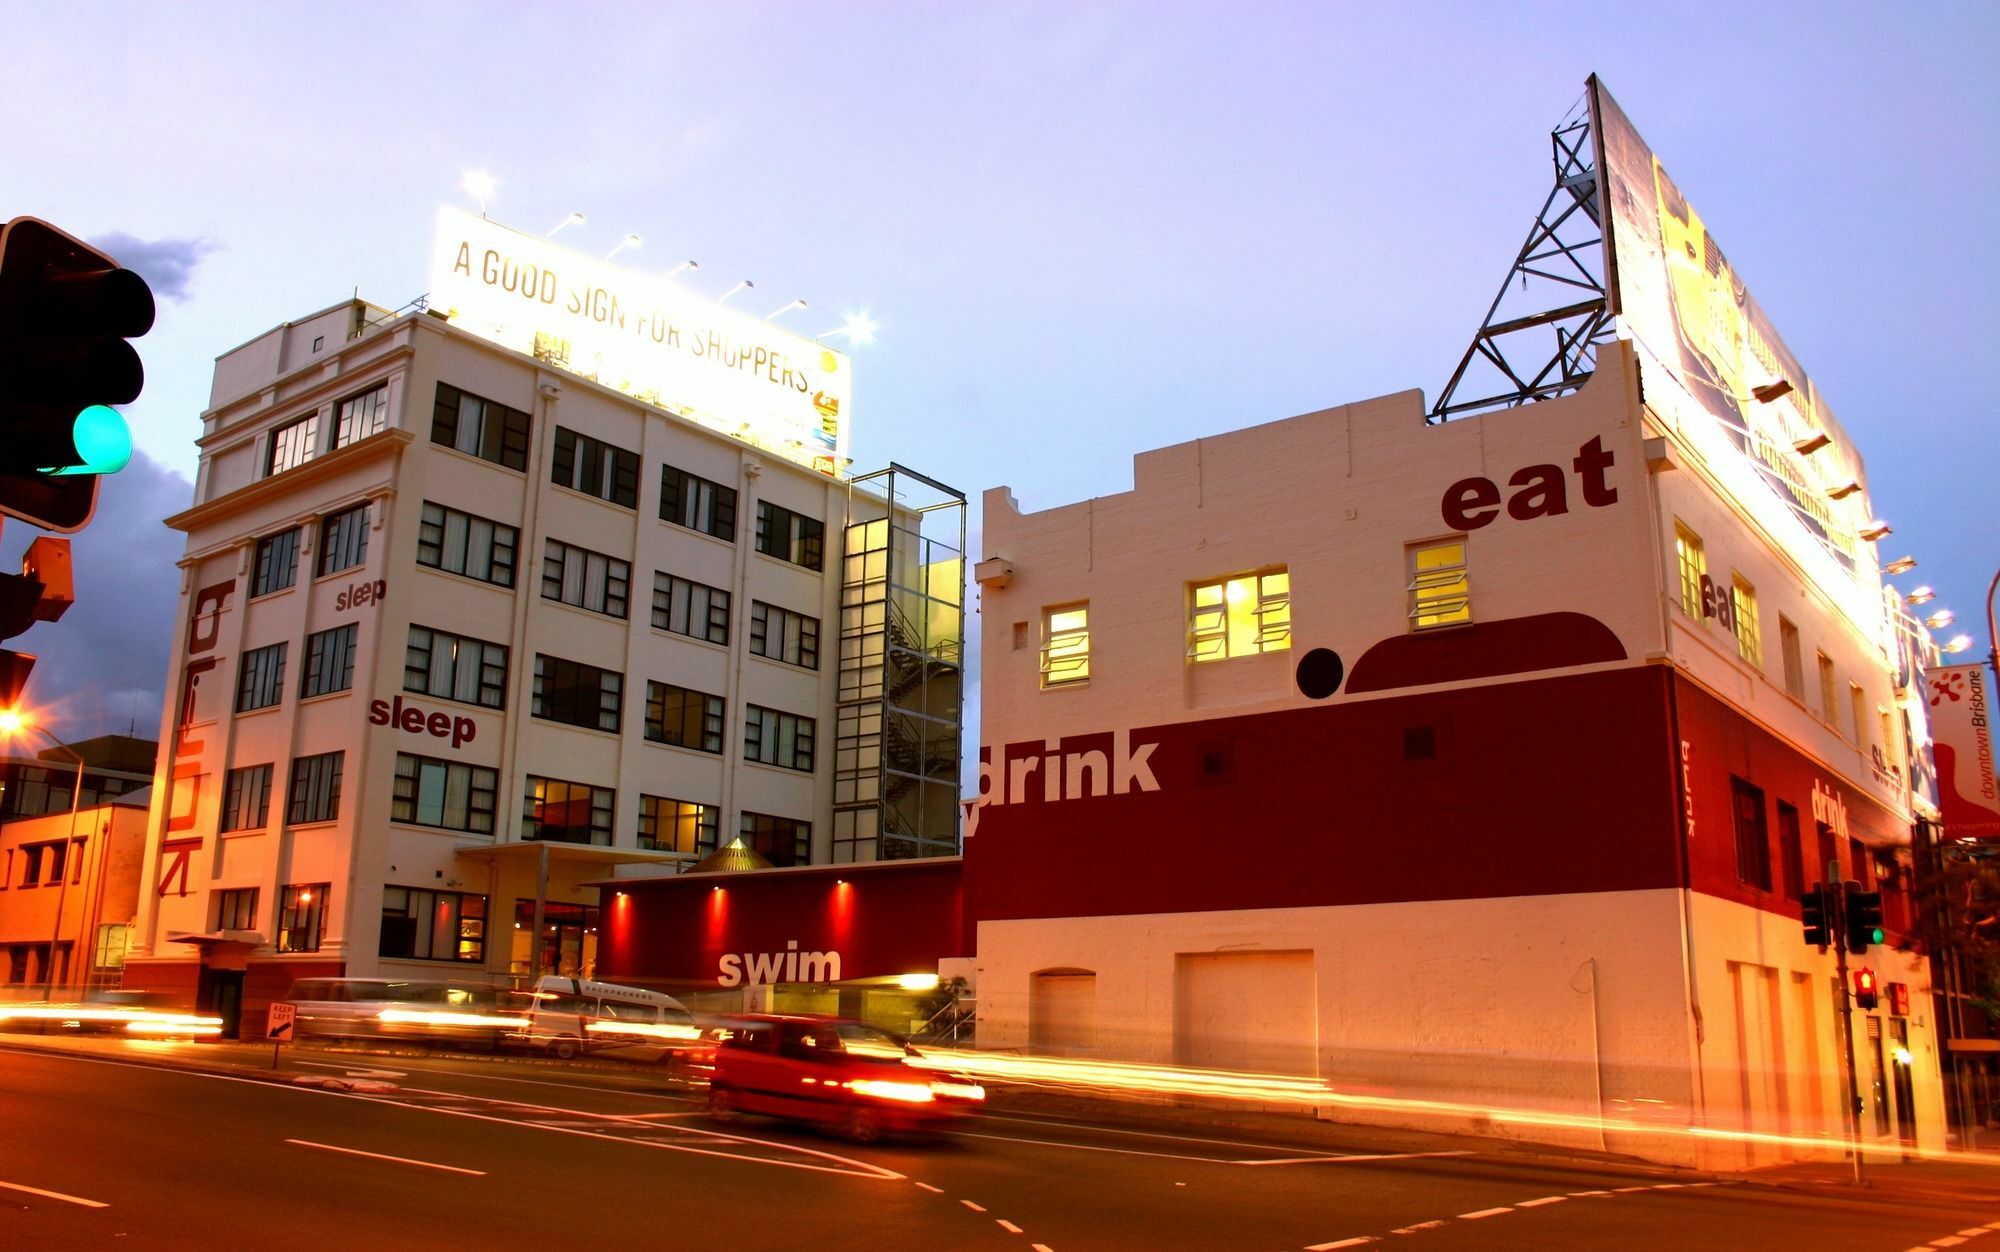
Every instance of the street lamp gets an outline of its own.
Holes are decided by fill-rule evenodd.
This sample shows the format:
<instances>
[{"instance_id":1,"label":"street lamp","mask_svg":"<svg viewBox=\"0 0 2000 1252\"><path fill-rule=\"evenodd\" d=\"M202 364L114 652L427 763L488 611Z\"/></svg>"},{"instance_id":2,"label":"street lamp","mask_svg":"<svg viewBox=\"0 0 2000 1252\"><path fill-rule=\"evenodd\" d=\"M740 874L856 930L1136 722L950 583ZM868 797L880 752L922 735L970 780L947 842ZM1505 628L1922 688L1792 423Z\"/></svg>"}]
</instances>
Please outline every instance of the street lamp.
<instances>
[{"instance_id":1,"label":"street lamp","mask_svg":"<svg viewBox=\"0 0 2000 1252\"><path fill-rule=\"evenodd\" d=\"M60 940L67 890L72 874L69 857L76 853L76 828L85 768L84 758L72 748L58 739L44 727L27 719L16 709L0 711L0 733L12 736L29 729L37 731L55 748L71 758L76 768L70 812L70 826L59 871L59 890L49 954L45 966L44 1004L53 1001L55 962ZM65 968L65 985L73 973L77 947L81 946L83 936L79 935L77 944L73 946L69 964Z\"/></svg>"}]
</instances>

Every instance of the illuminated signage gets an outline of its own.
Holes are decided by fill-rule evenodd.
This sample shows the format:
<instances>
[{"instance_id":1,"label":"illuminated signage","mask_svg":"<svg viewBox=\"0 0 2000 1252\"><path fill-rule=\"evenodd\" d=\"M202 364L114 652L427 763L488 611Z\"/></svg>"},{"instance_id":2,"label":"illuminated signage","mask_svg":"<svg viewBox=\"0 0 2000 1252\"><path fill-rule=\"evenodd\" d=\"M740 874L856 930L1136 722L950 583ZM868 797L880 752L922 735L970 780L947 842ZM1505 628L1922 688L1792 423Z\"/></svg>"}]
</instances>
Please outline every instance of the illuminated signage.
<instances>
[{"instance_id":1,"label":"illuminated signage","mask_svg":"<svg viewBox=\"0 0 2000 1252\"><path fill-rule=\"evenodd\" d=\"M441 209L430 274L429 307L472 333L834 477L846 466L852 366L844 354L646 274L618 267L459 210Z\"/></svg>"},{"instance_id":2,"label":"illuminated signage","mask_svg":"<svg viewBox=\"0 0 2000 1252\"><path fill-rule=\"evenodd\" d=\"M1648 405L1700 453L1734 499L1811 569L1848 573L1849 591L1840 597L1849 614L1864 624L1880 619L1873 602L1873 559L1857 532L1869 520L1865 491L1831 495L1849 483L1866 484L1859 454L1704 223L1600 81L1590 80L1606 215L1610 299L1622 333L1639 346ZM1865 563L1868 589L1851 578Z\"/></svg>"}]
</instances>

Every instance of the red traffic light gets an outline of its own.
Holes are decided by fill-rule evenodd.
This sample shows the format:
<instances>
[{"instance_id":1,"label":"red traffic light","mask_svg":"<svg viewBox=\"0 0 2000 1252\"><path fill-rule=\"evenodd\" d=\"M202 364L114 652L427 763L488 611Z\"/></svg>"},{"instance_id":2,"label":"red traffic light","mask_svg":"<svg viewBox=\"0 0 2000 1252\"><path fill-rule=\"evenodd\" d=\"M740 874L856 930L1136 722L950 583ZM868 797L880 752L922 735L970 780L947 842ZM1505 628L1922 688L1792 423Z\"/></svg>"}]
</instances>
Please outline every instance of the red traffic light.
<instances>
[{"instance_id":1,"label":"red traffic light","mask_svg":"<svg viewBox=\"0 0 2000 1252\"><path fill-rule=\"evenodd\" d=\"M1867 967L1854 970L1854 996L1856 1006L1863 1009L1871 1009L1876 1007L1878 1002L1878 986L1875 972Z\"/></svg>"}]
</instances>

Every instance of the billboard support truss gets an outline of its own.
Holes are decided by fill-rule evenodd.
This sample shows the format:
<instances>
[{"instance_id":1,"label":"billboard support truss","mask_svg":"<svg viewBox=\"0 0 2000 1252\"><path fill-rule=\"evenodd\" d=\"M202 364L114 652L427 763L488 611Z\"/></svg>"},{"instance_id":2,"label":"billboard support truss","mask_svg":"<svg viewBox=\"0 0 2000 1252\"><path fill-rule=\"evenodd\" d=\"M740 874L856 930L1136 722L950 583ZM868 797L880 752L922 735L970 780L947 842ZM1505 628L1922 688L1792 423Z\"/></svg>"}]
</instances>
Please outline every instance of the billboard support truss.
<instances>
[{"instance_id":1,"label":"billboard support truss","mask_svg":"<svg viewBox=\"0 0 2000 1252\"><path fill-rule=\"evenodd\" d=\"M1578 389L1594 370L1596 346L1612 336L1613 318L1607 302L1606 253L1591 111L1582 100L1551 133L1555 181L1481 326L1425 421L1430 425L1473 413L1552 398ZM1573 297L1553 307L1540 307L1566 296ZM1525 306L1536 311L1521 313L1512 311Z\"/></svg>"}]
</instances>

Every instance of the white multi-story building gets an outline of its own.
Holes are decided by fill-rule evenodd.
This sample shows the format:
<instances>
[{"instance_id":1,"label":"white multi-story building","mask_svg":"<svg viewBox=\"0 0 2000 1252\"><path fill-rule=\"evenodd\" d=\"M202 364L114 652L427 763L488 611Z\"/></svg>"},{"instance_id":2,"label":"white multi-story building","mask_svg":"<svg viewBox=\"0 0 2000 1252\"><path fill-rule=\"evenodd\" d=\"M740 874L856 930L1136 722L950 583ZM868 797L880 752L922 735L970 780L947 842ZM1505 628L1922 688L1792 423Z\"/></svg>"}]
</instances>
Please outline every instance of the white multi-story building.
<instances>
[{"instance_id":1,"label":"white multi-story building","mask_svg":"<svg viewBox=\"0 0 2000 1252\"><path fill-rule=\"evenodd\" d=\"M956 843L960 499L908 469L850 478L696 419L493 341L442 310L396 314L353 300L281 326L218 358L193 507L167 521L188 536L142 902L125 984L174 989L255 1029L263 1005L306 974L502 981L594 965L597 892L578 884L616 874L669 874L738 838L776 866L955 853ZM916 559L952 571L929 600ZM938 516L958 521L947 543L918 532ZM938 511L906 504L909 488L932 492ZM895 677L912 656L920 683Z\"/></svg>"}]
</instances>

